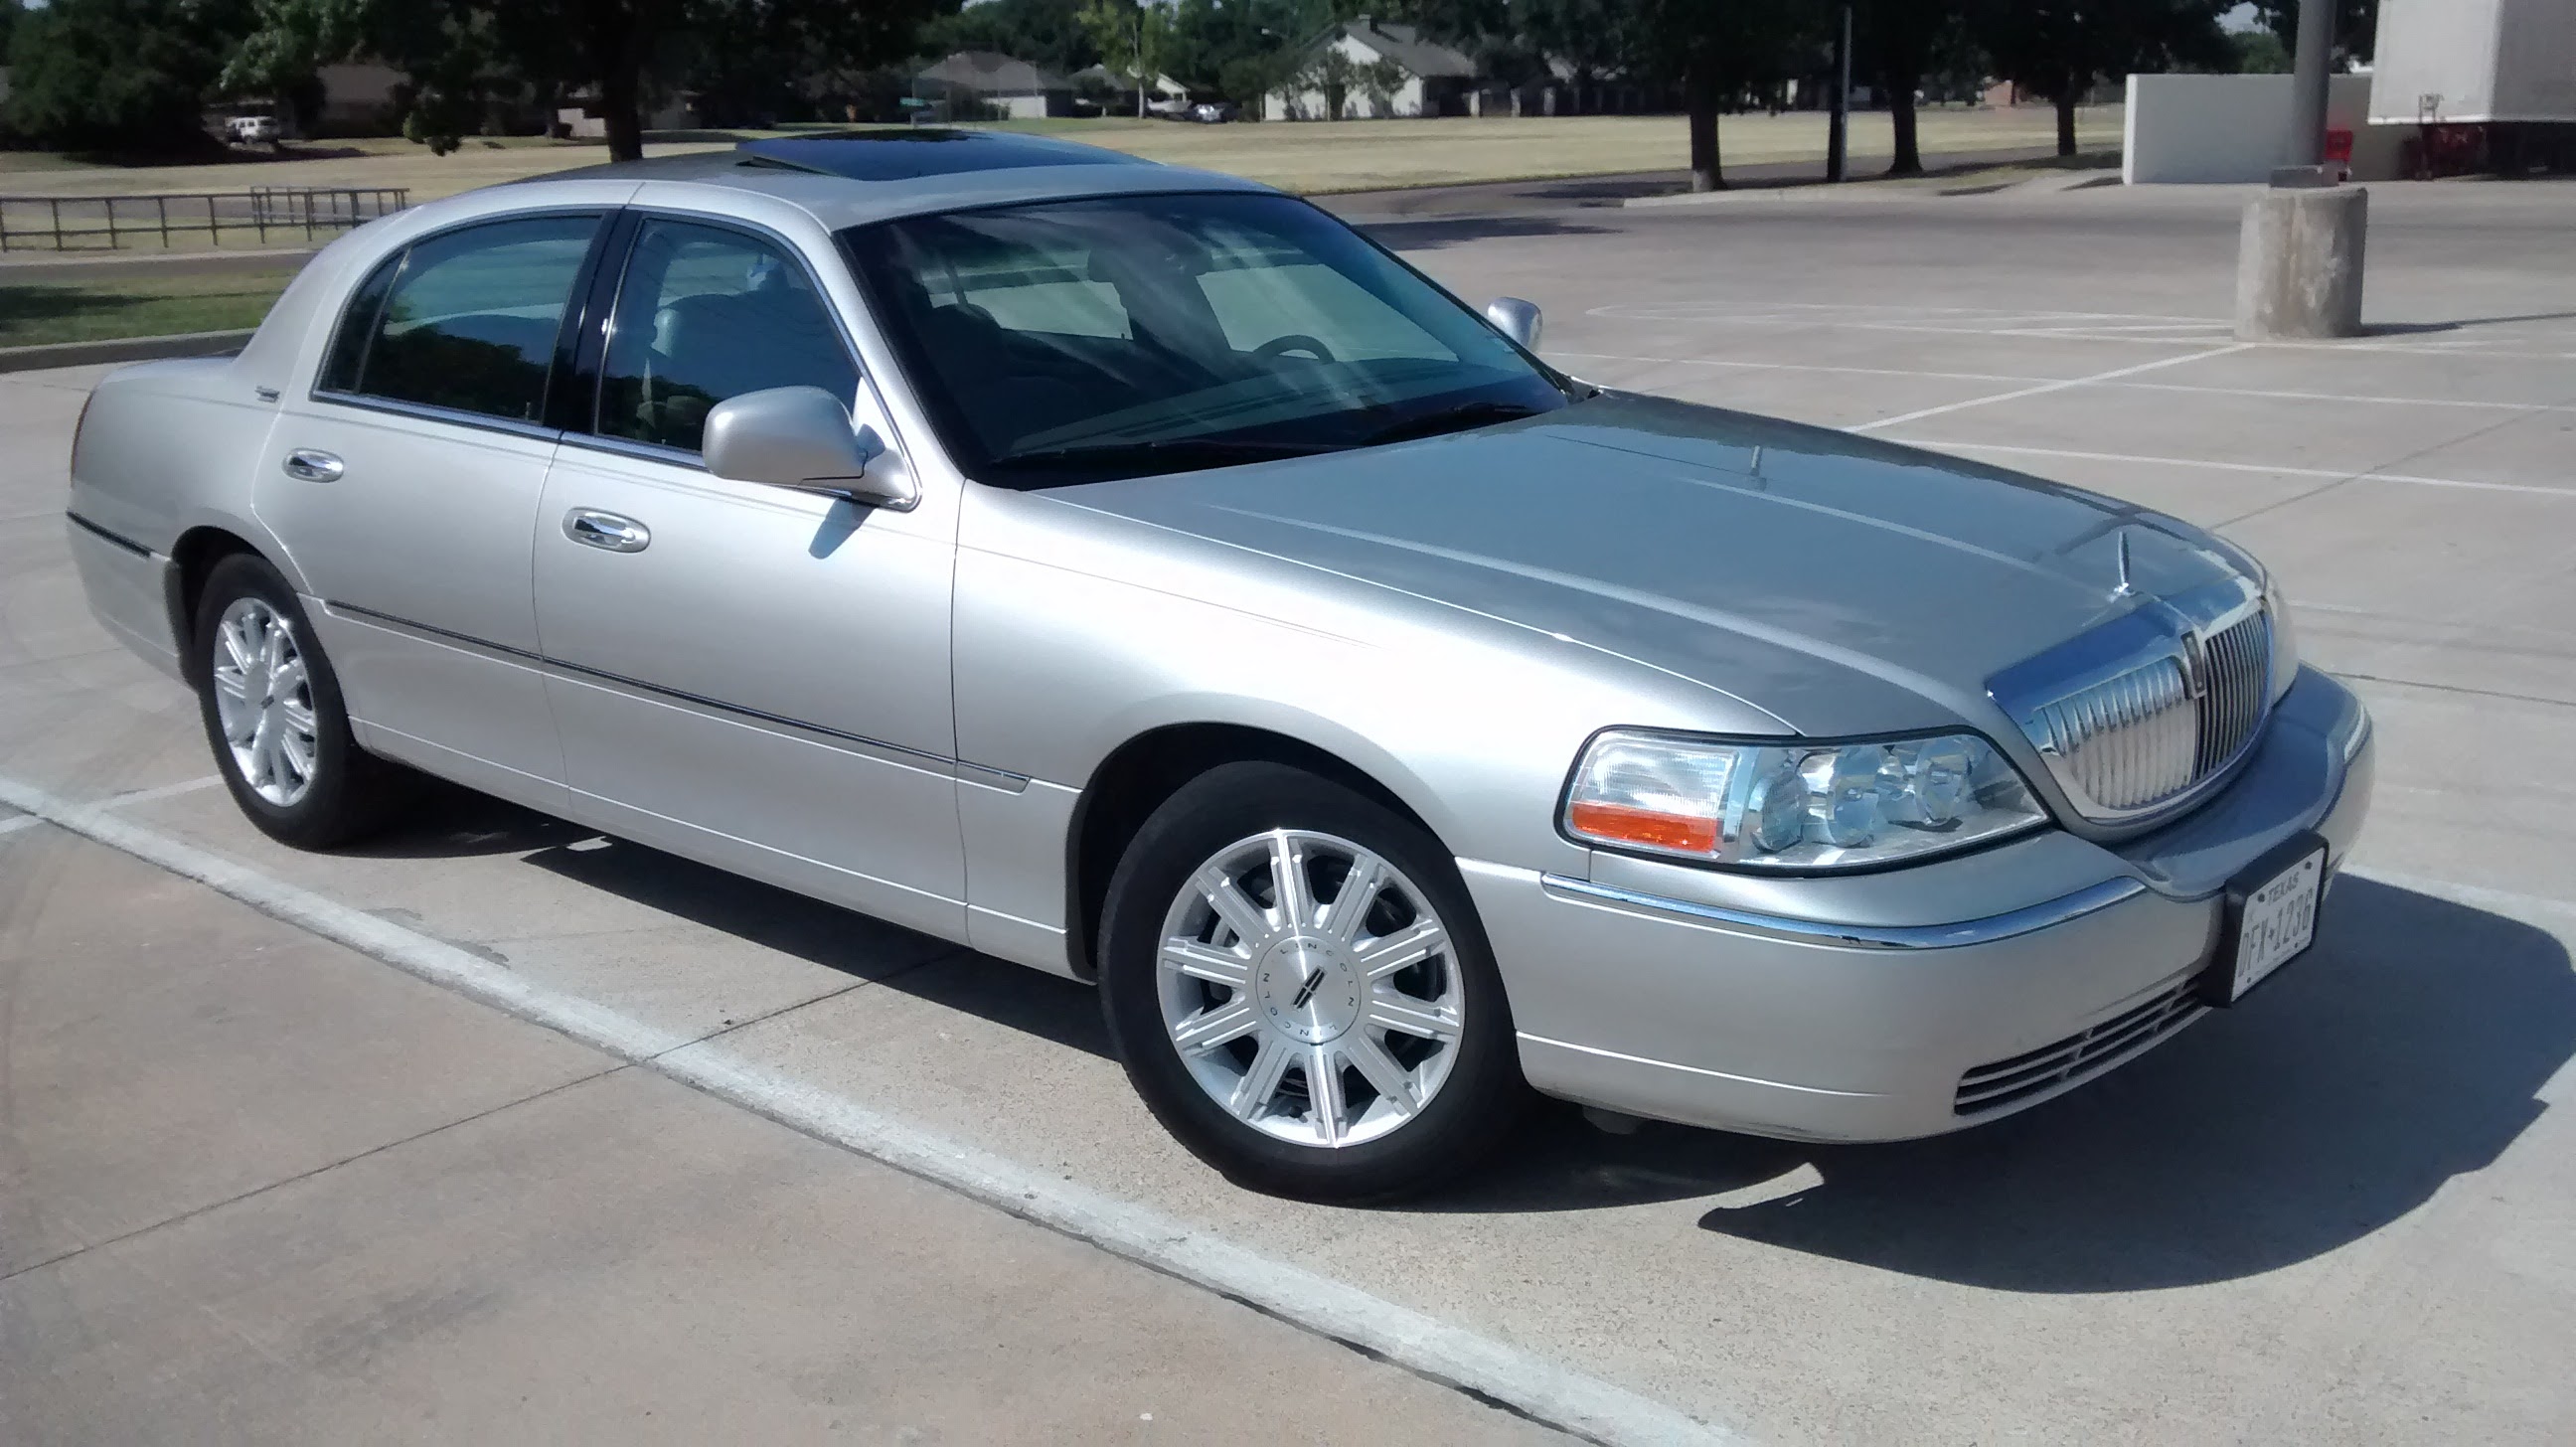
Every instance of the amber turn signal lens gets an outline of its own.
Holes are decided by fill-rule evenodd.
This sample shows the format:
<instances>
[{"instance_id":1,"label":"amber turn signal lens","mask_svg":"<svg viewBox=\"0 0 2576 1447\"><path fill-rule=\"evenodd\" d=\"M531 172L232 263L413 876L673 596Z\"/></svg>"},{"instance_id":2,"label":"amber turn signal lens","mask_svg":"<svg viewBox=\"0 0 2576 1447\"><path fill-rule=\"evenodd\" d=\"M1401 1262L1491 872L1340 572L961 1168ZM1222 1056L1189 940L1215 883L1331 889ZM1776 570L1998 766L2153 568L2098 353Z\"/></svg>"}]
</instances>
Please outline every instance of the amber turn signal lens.
<instances>
[{"instance_id":1,"label":"amber turn signal lens","mask_svg":"<svg viewBox=\"0 0 2576 1447\"><path fill-rule=\"evenodd\" d=\"M1714 818L1680 815L1627 806L1576 799L1568 809L1568 821L1575 832L1589 838L1677 852L1714 853L1718 840L1718 824Z\"/></svg>"}]
</instances>

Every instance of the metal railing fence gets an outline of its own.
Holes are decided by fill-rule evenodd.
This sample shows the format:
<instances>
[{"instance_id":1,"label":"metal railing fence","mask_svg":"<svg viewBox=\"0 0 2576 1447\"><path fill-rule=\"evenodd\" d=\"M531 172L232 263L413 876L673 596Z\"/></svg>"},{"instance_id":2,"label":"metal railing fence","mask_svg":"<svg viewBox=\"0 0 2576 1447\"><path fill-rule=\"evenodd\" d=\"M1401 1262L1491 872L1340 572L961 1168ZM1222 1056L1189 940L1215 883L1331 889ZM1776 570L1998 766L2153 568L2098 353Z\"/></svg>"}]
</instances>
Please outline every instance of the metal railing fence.
<instances>
[{"instance_id":1,"label":"metal railing fence","mask_svg":"<svg viewBox=\"0 0 2576 1447\"><path fill-rule=\"evenodd\" d=\"M175 237L204 234L212 246L222 246L225 233L251 233L263 244L283 236L313 239L408 207L408 188L268 186L233 192L48 197L0 195L0 250L117 250L154 241L167 248Z\"/></svg>"}]
</instances>

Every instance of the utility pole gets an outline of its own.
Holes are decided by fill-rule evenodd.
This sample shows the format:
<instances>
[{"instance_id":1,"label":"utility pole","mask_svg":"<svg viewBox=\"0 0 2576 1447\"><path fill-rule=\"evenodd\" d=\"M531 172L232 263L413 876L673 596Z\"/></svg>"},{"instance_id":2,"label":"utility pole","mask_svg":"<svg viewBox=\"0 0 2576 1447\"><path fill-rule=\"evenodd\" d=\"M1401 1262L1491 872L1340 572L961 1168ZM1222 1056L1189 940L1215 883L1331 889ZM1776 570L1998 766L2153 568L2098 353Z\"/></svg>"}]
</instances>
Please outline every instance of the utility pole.
<instances>
[{"instance_id":1,"label":"utility pole","mask_svg":"<svg viewBox=\"0 0 2576 1447\"><path fill-rule=\"evenodd\" d=\"M1830 183L1841 183L1847 180L1848 136L1851 84L1853 26L1852 7L1846 3L1842 8L1841 21L1835 52L1837 78L1830 121L1826 179Z\"/></svg>"},{"instance_id":2,"label":"utility pole","mask_svg":"<svg viewBox=\"0 0 2576 1447\"><path fill-rule=\"evenodd\" d=\"M2324 162L2336 0L2300 0L2291 121L2269 189L2248 203L2242 220L2235 333L2246 341L2351 337L2360 333L2368 191L2339 185L2340 176Z\"/></svg>"},{"instance_id":3,"label":"utility pole","mask_svg":"<svg viewBox=\"0 0 2576 1447\"><path fill-rule=\"evenodd\" d=\"M2329 73L2334 37L2334 0L2301 0L2297 27L2293 92L2290 122L2281 159L2282 168L2319 168L2324 164L2329 98ZM2275 184L2295 184L2276 176Z\"/></svg>"},{"instance_id":4,"label":"utility pole","mask_svg":"<svg viewBox=\"0 0 2576 1447\"><path fill-rule=\"evenodd\" d=\"M1144 0L1136 0L1134 15L1134 61L1137 72L1137 118L1148 118L1146 67L1143 36Z\"/></svg>"}]
</instances>

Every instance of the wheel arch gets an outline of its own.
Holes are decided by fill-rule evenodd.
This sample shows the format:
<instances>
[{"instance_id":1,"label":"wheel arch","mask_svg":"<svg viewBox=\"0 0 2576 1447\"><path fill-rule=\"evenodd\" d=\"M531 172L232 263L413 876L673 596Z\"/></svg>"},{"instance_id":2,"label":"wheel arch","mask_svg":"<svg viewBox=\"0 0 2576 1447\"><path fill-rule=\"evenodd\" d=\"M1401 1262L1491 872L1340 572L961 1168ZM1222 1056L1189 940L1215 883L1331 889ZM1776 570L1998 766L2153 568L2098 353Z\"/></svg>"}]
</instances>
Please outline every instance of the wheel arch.
<instances>
[{"instance_id":1,"label":"wheel arch","mask_svg":"<svg viewBox=\"0 0 2576 1447\"><path fill-rule=\"evenodd\" d=\"M276 566L276 561L249 539L225 524L202 522L185 529L173 544L165 582L173 639L178 644L183 674L192 686L201 682L197 672L203 665L193 641L196 613L208 579L218 563L233 554L248 554Z\"/></svg>"},{"instance_id":2,"label":"wheel arch","mask_svg":"<svg viewBox=\"0 0 2576 1447\"><path fill-rule=\"evenodd\" d=\"M1440 830L1397 789L1337 751L1274 729L1234 722L1204 721L1160 725L1130 737L1101 760L1077 797L1066 836L1066 950L1074 972L1082 979L1096 978L1096 947L1110 879L1132 838L1155 809L1192 780L1221 765L1240 762L1270 762L1300 768L1341 785L1398 814L1440 841Z\"/></svg>"}]
</instances>

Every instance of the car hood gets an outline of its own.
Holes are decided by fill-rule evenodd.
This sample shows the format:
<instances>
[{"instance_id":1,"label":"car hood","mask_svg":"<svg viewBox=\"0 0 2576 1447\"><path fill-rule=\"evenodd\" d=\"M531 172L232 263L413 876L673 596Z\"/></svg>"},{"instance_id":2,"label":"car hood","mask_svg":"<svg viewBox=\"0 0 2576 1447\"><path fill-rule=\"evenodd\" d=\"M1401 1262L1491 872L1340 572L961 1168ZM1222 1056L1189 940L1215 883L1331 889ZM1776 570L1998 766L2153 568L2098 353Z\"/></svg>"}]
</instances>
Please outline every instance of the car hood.
<instances>
[{"instance_id":1,"label":"car hood","mask_svg":"<svg viewBox=\"0 0 2576 1447\"><path fill-rule=\"evenodd\" d=\"M2000 669L2152 598L2251 572L2250 562L2186 523L2061 485L1848 434L1672 401L1606 394L1523 422L1393 446L1214 471L1086 485L1055 494L1067 502L1313 566L1573 640L1700 683L1754 705L1797 732L1819 735L1940 726L1990 715L1984 682Z\"/></svg>"}]
</instances>

